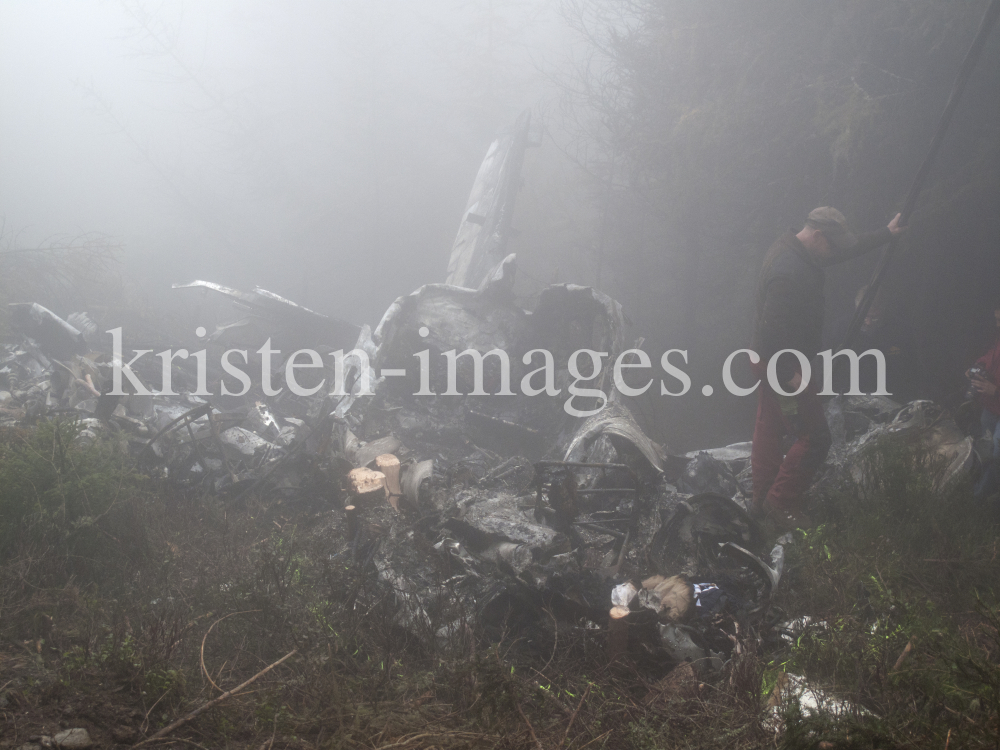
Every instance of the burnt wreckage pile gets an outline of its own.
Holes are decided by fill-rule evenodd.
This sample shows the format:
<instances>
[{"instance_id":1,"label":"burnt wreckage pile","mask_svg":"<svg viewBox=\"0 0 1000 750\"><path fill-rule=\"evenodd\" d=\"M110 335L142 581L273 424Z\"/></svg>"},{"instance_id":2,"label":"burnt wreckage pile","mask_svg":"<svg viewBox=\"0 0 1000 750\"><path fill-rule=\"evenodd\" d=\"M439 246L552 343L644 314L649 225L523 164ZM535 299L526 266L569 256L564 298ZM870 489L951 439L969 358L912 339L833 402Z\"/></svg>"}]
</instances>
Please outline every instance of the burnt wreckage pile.
<instances>
[{"instance_id":1,"label":"burnt wreckage pile","mask_svg":"<svg viewBox=\"0 0 1000 750\"><path fill-rule=\"evenodd\" d=\"M326 509L334 556L370 568L395 598L398 623L423 638L444 639L473 620L488 628L510 618L559 618L567 629L583 627L623 652L631 630L665 661L690 659L719 667L730 651L737 621L764 618L770 593L780 577L781 547L772 551L734 496L742 497L736 477L747 458L742 445L717 454L674 455L647 437L614 392L608 375L589 384L609 399L605 409L585 419L567 414L562 397L414 395L421 385L407 377L378 377L387 370L404 369L418 350L502 349L510 355L512 378L522 378L522 354L540 348L553 352L556 386L564 392L571 379L566 363L572 351L587 347L616 356L626 347L620 305L594 289L559 284L544 290L531 314L516 306L513 295L514 258L505 258L477 289L431 284L393 302L374 332L364 326L351 345L368 353L368 373L362 357L345 357L347 395L333 396L325 389L305 398L285 388L273 398L195 396L197 372L178 359L171 380L178 395L111 395L112 363L109 354L91 351L86 332L36 304L15 309L20 340L3 346L1 419L10 425L64 412L79 416L82 441L110 431L120 436L148 472L234 500L251 492L268 498L308 499ZM202 342L210 353L239 344L249 329L276 342L297 334L299 320L316 314L259 290L249 294L200 283L233 298L251 313L239 324L221 326ZM431 356L430 389L441 394L448 385L442 357ZM158 384L162 375L158 358L131 373L141 383ZM473 391L474 367L460 358L456 369L459 392ZM485 392L500 391L499 368L486 358L482 375ZM329 347L345 348L340 324L330 326ZM313 374L334 383L333 365ZM359 395L366 377L374 395ZM281 368L277 368L271 388L279 389ZM209 366L210 385L222 375Z\"/></svg>"},{"instance_id":2,"label":"burnt wreckage pile","mask_svg":"<svg viewBox=\"0 0 1000 750\"><path fill-rule=\"evenodd\" d=\"M39 304L15 305L12 317L18 340L4 344L0 358L0 423L10 425L67 412L80 418L80 440L116 433L149 472L232 500L249 495L307 500L326 510L333 557L368 569L393 600L397 624L424 640L447 639L474 622L484 630L557 621L560 632L573 631L613 655L642 652L663 669L688 660L699 670L718 670L731 655L740 634L794 631L769 604L781 580L786 536L775 545L748 516L750 443L679 455L647 438L614 390L607 371L588 383L608 404L589 418L567 414L564 397L510 395L413 395L423 388L441 394L450 387L441 352L504 350L510 358L512 383L523 377L522 356L538 348L553 353L556 387L564 394L571 379L567 360L579 348L607 352L612 362L628 347L621 305L595 289L560 283L544 289L531 313L514 303L515 258L504 247L528 126L526 117L492 145L479 175L449 263L448 284L429 284L393 302L374 331L328 318L260 288L247 293L200 280L177 288L201 287L230 298L244 314L200 338L207 351L209 392L219 394L221 352L233 347L252 349L269 337L285 353L307 346L322 353L354 348L368 355L343 358L346 395L335 395L328 386L304 397L282 387L283 363L273 370L272 396L191 396L200 388L194 361L176 360L172 366L173 395L110 395L113 369L109 352L94 351L96 328L84 314L62 319ZM827 407L835 441L820 486L850 478L863 481L865 447L888 435L903 434L940 456L939 488L970 471L975 459L972 442L931 402L915 402L904 408L880 397L837 397ZM477 375L470 356L456 363L458 393L472 393ZM483 391L496 394L503 384L496 356L482 364ZM331 358L323 357L323 368L299 379L305 387L337 381ZM151 386L161 382L161 361L148 359L130 375ZM407 370L422 350L431 352L427 375L386 376L386 371ZM366 381L374 395L362 395Z\"/></svg>"}]
</instances>

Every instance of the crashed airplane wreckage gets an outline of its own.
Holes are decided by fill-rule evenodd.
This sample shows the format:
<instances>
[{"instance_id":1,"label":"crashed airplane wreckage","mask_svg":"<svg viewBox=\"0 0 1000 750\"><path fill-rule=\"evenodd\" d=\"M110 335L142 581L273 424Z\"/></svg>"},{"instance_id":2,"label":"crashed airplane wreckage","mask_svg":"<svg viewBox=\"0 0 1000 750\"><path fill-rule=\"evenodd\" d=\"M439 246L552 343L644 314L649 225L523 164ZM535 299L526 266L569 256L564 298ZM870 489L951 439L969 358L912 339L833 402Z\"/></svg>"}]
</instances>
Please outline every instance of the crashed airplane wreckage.
<instances>
[{"instance_id":1,"label":"crashed airplane wreckage","mask_svg":"<svg viewBox=\"0 0 1000 750\"><path fill-rule=\"evenodd\" d=\"M370 569L393 599L397 624L430 642L475 621L487 632L513 621L547 627L552 618L604 646L611 656L643 653L651 666L691 661L700 670L718 669L732 653L737 632L781 631L769 601L782 576L783 547L771 545L745 511L750 493L748 443L679 455L647 438L603 372L575 399L606 407L587 417L572 416L564 407L565 397L474 394L478 374L485 394L504 391L503 372L496 357L457 359L452 384L439 356L446 351L507 352L512 380L528 373L522 356L539 348L553 353L556 388L565 393L572 380L568 358L579 348L608 353L613 361L628 347L620 304L593 288L558 283L541 291L531 312L515 304L515 256L503 256L529 124L527 115L489 148L450 258L448 284L429 284L393 302L374 331L323 316L261 288L244 292L202 280L174 287L207 289L231 299L244 316L200 337L209 352L274 337L286 351L300 347L362 350L368 357L344 357L346 393L339 395L326 388L306 397L281 388L283 366L272 374L276 396L196 396L197 375L190 361L175 362L174 385L182 395L111 395L111 354L96 347L95 327L82 313L65 320L38 304L16 306L12 320L21 339L3 346L0 368L0 423L16 424L66 412L80 418L79 441L117 432L148 472L234 502L252 493L277 501L301 501L324 510L333 556ZM896 434L942 456L937 485L942 488L971 471L975 458L972 443L934 404L919 401L904 408L882 397L838 397L827 405L835 440L823 482L863 479L865 446ZM424 350L430 353L426 376L402 374ZM161 368L146 364L132 374L149 385L160 381ZM325 364L311 384L336 379ZM224 373L208 370L208 380L217 384Z\"/></svg>"},{"instance_id":2,"label":"crashed airplane wreckage","mask_svg":"<svg viewBox=\"0 0 1000 750\"><path fill-rule=\"evenodd\" d=\"M393 302L374 332L362 326L355 347L368 353L373 396L360 396L362 360L347 360L349 394L297 397L286 388L277 397L108 396L111 367L108 353L76 353L85 335L42 314L47 331L24 323L21 343L4 347L2 415L10 423L68 410L81 416L81 441L104 431L118 431L147 470L231 501L252 492L272 497L308 499L335 509L328 516L337 555L370 566L396 597L399 624L425 637L443 637L473 616L487 628L515 609L523 617L538 617L546 609L595 635L609 628L609 648L625 651L630 631L666 664L688 658L719 666L732 648L725 623L764 614L769 595L780 576L780 553L772 554L741 506L725 495L682 493L675 484L692 460L672 454L646 436L613 391L610 375L588 383L609 403L598 413L585 419L567 414L562 397L445 395L447 374L434 356L429 372L430 389L442 395L414 396L421 384L384 374L403 367L418 350L505 350L514 364L533 348L553 352L556 389L571 383L567 358L579 347L617 355L625 348L624 319L619 304L594 289L565 284L545 288L530 313L514 304L515 258L510 255L489 273L477 290L433 283ZM255 309L255 324L278 336L291 318ZM481 376L486 393L500 391L500 369L487 357ZM468 358L456 368L459 392L472 392L475 364ZM241 327L222 326L203 340L209 349ZM247 307L249 295L198 282L233 297ZM195 373L180 369L173 382L194 385ZM159 373L137 368L136 376L154 384ZM520 378L528 368L513 364L511 376ZM713 627L684 624L701 617Z\"/></svg>"}]
</instances>

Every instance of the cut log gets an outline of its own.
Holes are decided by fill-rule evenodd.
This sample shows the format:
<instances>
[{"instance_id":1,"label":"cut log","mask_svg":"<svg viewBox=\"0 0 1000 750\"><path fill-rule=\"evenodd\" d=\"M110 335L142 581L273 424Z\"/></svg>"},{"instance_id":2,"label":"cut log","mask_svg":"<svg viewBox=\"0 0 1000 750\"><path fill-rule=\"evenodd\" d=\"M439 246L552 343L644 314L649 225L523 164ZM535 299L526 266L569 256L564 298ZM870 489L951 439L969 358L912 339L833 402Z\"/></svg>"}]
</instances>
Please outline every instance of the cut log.
<instances>
[{"instance_id":1,"label":"cut log","mask_svg":"<svg viewBox=\"0 0 1000 750\"><path fill-rule=\"evenodd\" d=\"M627 651L628 641L628 624L627 619L630 611L627 607L616 606L610 609L609 615L608 630L607 653L609 661L614 661Z\"/></svg>"},{"instance_id":2,"label":"cut log","mask_svg":"<svg viewBox=\"0 0 1000 750\"><path fill-rule=\"evenodd\" d=\"M398 458L390 452L376 457L375 462L376 470L382 472L385 476L385 485L389 502L395 510L398 510L398 500L402 493L400 483L400 463Z\"/></svg>"},{"instance_id":3,"label":"cut log","mask_svg":"<svg viewBox=\"0 0 1000 750\"><path fill-rule=\"evenodd\" d=\"M385 499L385 474L362 467L351 470L348 475L349 491L355 501L361 500L367 502Z\"/></svg>"}]
</instances>

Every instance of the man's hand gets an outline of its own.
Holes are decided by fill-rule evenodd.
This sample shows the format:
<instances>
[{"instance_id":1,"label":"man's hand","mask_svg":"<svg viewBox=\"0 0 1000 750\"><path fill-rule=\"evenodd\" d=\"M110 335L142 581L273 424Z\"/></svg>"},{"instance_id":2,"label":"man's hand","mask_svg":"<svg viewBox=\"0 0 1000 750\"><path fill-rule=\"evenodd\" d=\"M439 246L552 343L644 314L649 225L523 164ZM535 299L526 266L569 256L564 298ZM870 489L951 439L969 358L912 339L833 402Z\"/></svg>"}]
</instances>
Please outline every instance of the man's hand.
<instances>
[{"instance_id":1,"label":"man's hand","mask_svg":"<svg viewBox=\"0 0 1000 750\"><path fill-rule=\"evenodd\" d=\"M897 236L903 233L907 230L907 227L900 227L899 222L901 218L901 213L897 213L895 217L890 222L887 227L893 236Z\"/></svg>"},{"instance_id":2,"label":"man's hand","mask_svg":"<svg viewBox=\"0 0 1000 750\"><path fill-rule=\"evenodd\" d=\"M788 383L789 390L793 392L798 390L802 382L801 373L797 371Z\"/></svg>"},{"instance_id":3,"label":"man's hand","mask_svg":"<svg viewBox=\"0 0 1000 750\"><path fill-rule=\"evenodd\" d=\"M971 383L972 389L976 391L978 394L991 397L997 394L997 386L978 375L972 378Z\"/></svg>"}]
</instances>

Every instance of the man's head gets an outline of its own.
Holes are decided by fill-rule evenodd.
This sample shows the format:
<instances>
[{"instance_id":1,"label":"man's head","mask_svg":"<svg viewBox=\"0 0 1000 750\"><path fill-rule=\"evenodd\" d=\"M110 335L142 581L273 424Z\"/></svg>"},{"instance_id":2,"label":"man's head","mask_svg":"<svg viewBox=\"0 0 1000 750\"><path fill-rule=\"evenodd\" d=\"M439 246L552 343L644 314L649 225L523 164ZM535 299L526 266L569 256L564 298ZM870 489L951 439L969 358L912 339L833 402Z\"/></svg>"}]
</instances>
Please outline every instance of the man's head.
<instances>
[{"instance_id":1,"label":"man's head","mask_svg":"<svg viewBox=\"0 0 1000 750\"><path fill-rule=\"evenodd\" d=\"M850 230L842 213L833 207L819 207L810 212L804 227L796 236L818 264L825 265L835 261L842 252L853 249L857 244L857 238Z\"/></svg>"}]
</instances>

